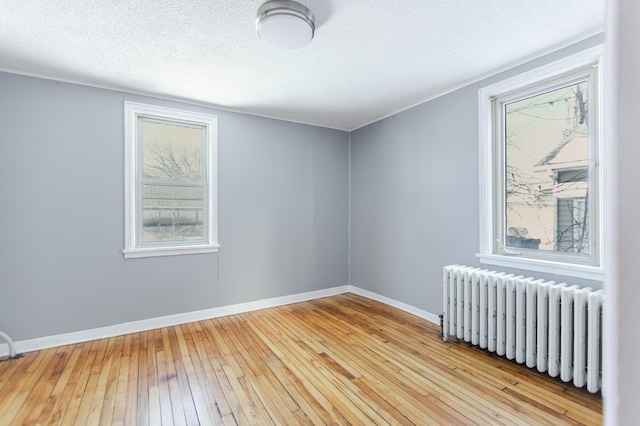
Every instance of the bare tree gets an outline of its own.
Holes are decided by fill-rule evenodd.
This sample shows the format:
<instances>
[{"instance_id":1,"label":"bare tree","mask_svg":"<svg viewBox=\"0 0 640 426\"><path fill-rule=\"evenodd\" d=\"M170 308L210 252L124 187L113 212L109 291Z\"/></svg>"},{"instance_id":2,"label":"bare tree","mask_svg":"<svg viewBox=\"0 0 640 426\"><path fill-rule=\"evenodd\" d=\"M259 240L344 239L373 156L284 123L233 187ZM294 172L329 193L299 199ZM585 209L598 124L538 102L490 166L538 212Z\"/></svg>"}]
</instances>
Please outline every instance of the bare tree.
<instances>
[{"instance_id":1,"label":"bare tree","mask_svg":"<svg viewBox=\"0 0 640 426\"><path fill-rule=\"evenodd\" d=\"M200 150L194 149L190 151L185 148L175 151L171 144L162 145L157 143L151 143L144 147L146 151L144 169L145 177L172 180L191 180L200 179L202 170Z\"/></svg>"}]
</instances>

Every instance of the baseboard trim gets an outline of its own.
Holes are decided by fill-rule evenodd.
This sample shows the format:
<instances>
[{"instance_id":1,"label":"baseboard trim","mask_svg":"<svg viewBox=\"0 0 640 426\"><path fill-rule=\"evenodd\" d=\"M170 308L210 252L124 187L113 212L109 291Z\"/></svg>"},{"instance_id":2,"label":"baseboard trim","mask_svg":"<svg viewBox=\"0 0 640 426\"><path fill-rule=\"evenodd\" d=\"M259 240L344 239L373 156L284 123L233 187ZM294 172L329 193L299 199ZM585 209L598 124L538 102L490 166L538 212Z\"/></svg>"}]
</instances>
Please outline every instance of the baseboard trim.
<instances>
[{"instance_id":1,"label":"baseboard trim","mask_svg":"<svg viewBox=\"0 0 640 426\"><path fill-rule=\"evenodd\" d=\"M23 353L117 336L198 321L286 305L351 292L380 302L399 309L434 323L439 324L438 316L406 304L351 285L345 285L326 289L279 297L178 314L130 322L85 330L23 340L14 342L16 353ZM9 347L7 343L0 343L0 357L5 357L9 355Z\"/></svg>"},{"instance_id":2,"label":"baseboard trim","mask_svg":"<svg viewBox=\"0 0 640 426\"><path fill-rule=\"evenodd\" d=\"M413 306L378 294L355 286L351 285L351 292L358 295L369 298L401 310L438 325L441 323L438 315L420 309Z\"/></svg>"}]
</instances>

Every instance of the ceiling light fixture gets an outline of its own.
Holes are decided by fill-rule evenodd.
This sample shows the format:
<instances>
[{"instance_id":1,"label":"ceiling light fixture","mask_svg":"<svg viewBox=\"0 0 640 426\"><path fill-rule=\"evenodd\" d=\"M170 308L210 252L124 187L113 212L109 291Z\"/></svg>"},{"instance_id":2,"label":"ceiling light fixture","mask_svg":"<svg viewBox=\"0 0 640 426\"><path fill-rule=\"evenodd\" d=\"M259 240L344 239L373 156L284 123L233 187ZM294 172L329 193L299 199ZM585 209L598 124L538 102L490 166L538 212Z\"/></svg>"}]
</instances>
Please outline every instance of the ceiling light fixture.
<instances>
[{"instance_id":1,"label":"ceiling light fixture","mask_svg":"<svg viewBox=\"0 0 640 426\"><path fill-rule=\"evenodd\" d=\"M315 28L314 18L310 10L305 6L297 2L289 0L273 0L265 3L257 10L256 25L259 36L268 43L276 47L292 49L303 47L313 39Z\"/></svg>"}]
</instances>

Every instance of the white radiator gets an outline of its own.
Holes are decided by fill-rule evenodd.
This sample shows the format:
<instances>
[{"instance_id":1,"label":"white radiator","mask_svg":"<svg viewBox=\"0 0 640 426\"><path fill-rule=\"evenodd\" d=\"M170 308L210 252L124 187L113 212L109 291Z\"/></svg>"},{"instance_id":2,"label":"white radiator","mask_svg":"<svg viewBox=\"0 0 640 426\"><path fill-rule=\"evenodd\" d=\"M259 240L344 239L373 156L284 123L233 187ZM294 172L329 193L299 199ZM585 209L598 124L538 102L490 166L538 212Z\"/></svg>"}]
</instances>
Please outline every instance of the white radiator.
<instances>
[{"instance_id":1,"label":"white radiator","mask_svg":"<svg viewBox=\"0 0 640 426\"><path fill-rule=\"evenodd\" d=\"M602 379L602 312L604 304L604 291L585 288L482 269L457 265L444 267L443 282L443 335L445 342L450 335L526 365L568 382L572 380L575 386L582 387L586 384L588 391L594 393L601 389Z\"/></svg>"}]
</instances>

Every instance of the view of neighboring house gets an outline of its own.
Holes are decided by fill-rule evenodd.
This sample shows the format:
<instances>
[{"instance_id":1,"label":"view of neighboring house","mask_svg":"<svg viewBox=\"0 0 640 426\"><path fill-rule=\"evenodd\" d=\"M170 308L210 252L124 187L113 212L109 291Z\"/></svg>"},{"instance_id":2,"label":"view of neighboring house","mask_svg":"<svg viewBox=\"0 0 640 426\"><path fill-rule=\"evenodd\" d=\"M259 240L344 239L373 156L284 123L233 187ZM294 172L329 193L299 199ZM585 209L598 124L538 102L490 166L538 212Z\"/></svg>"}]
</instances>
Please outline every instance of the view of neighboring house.
<instances>
[{"instance_id":1,"label":"view of neighboring house","mask_svg":"<svg viewBox=\"0 0 640 426\"><path fill-rule=\"evenodd\" d=\"M573 253L589 253L588 223L589 219L588 204L589 151L588 134L587 90L585 83L577 83L546 93L536 95L522 101L506 105L505 111L507 190L506 207L506 246Z\"/></svg>"},{"instance_id":2,"label":"view of neighboring house","mask_svg":"<svg viewBox=\"0 0 640 426\"><path fill-rule=\"evenodd\" d=\"M536 172L547 177L547 185L542 189L547 193L546 198L550 200L546 205L554 205L552 221L554 230L553 246L541 247L545 249L576 253L583 253L588 251L588 210L587 206L588 186L588 141L587 137L573 132L551 153L536 166Z\"/></svg>"}]
</instances>

